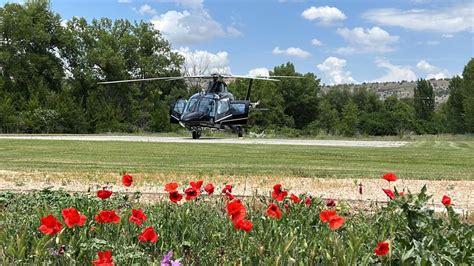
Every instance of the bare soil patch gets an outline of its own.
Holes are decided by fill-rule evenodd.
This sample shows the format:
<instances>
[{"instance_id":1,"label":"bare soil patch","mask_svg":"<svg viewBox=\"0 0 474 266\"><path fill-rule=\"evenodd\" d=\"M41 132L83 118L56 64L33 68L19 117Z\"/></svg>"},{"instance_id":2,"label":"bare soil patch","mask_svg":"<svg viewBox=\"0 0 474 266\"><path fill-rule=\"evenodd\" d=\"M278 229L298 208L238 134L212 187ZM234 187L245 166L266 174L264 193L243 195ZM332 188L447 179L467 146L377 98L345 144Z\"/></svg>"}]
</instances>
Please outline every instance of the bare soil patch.
<instances>
[{"instance_id":1,"label":"bare soil patch","mask_svg":"<svg viewBox=\"0 0 474 266\"><path fill-rule=\"evenodd\" d=\"M474 181L426 180L409 180L401 179L391 184L382 179L330 179L281 176L208 176L174 175L157 173L151 174L134 174L134 185L129 188L122 186L120 173L48 172L25 172L0 170L0 191L25 191L40 190L45 188L58 189L73 192L88 192L92 193L99 188L106 186L117 192L140 192L150 196L154 195L158 197L164 193L164 184L174 181L180 183L180 189L186 188L189 181L200 179L214 183L219 189L225 184L234 184L234 195L248 196L256 194L269 196L274 184L280 183L293 194L308 194L315 197L332 198L340 201L361 202L385 202L387 198L381 189L395 186L400 191L418 193L425 184L429 194L433 195L432 204L436 209L442 207L440 200L444 194L452 197L455 208L465 211L474 211L474 199L471 194L474 189ZM363 193L359 195L359 184L362 184Z\"/></svg>"}]
</instances>

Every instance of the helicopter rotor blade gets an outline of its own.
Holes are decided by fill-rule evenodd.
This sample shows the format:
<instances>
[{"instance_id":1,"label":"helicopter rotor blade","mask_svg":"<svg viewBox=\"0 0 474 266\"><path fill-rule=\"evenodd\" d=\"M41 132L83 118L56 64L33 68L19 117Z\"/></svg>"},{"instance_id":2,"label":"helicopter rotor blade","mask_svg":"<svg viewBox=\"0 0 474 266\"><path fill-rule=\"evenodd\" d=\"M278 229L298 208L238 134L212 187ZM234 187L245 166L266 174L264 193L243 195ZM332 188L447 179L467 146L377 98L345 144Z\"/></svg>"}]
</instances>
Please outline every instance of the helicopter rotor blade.
<instances>
[{"instance_id":1,"label":"helicopter rotor blade","mask_svg":"<svg viewBox=\"0 0 474 266\"><path fill-rule=\"evenodd\" d=\"M96 84L115 84L124 83L139 82L146 81L163 80L173 80L176 78L180 78L178 77L158 77L154 78L150 78L138 79L125 80L107 81L99 82Z\"/></svg>"}]
</instances>

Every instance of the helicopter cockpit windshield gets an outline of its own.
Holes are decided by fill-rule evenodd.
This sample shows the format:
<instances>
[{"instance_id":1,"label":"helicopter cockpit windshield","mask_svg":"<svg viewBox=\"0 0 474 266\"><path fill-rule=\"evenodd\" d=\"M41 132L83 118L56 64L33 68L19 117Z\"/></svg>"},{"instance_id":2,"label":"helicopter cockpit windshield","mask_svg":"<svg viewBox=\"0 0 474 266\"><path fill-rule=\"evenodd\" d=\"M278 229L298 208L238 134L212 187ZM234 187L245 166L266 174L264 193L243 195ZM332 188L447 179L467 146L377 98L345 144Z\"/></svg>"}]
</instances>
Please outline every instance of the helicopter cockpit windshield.
<instances>
[{"instance_id":1,"label":"helicopter cockpit windshield","mask_svg":"<svg viewBox=\"0 0 474 266\"><path fill-rule=\"evenodd\" d=\"M215 100L210 98L199 98L201 99L196 98L192 98L188 103L185 109L184 113L188 113L199 112L204 114L210 117L214 117L215 115L215 109L216 103L215 105Z\"/></svg>"}]
</instances>

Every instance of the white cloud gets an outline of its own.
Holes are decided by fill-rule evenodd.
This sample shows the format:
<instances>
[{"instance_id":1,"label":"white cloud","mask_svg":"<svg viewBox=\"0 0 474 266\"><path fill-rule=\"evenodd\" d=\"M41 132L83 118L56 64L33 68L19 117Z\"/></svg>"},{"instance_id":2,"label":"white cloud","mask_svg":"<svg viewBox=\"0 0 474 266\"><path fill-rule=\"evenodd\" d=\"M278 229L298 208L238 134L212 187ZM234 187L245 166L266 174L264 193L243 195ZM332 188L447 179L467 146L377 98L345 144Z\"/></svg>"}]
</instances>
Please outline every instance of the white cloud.
<instances>
[{"instance_id":1,"label":"white cloud","mask_svg":"<svg viewBox=\"0 0 474 266\"><path fill-rule=\"evenodd\" d=\"M255 68L250 70L247 75L250 76L269 76L269 69L263 67L261 68Z\"/></svg>"},{"instance_id":2,"label":"white cloud","mask_svg":"<svg viewBox=\"0 0 474 266\"><path fill-rule=\"evenodd\" d=\"M452 38L455 36L452 34L443 34L442 37L447 38Z\"/></svg>"},{"instance_id":3,"label":"white cloud","mask_svg":"<svg viewBox=\"0 0 474 266\"><path fill-rule=\"evenodd\" d=\"M453 33L465 31L474 31L474 14L473 16L474 3L470 1L463 4L435 9L420 9L402 10L389 8L383 9L372 9L363 14L363 17L370 21L384 25L397 26L418 31L426 31L446 33Z\"/></svg>"},{"instance_id":4,"label":"white cloud","mask_svg":"<svg viewBox=\"0 0 474 266\"><path fill-rule=\"evenodd\" d=\"M121 3L130 3L133 1L131 0L119 0L116 2Z\"/></svg>"},{"instance_id":5,"label":"white cloud","mask_svg":"<svg viewBox=\"0 0 474 266\"><path fill-rule=\"evenodd\" d=\"M439 79L446 78L450 77L450 72L446 69L442 69L433 65L429 64L426 60L421 60L417 63L416 67L427 74L426 79L430 79L432 78Z\"/></svg>"},{"instance_id":6,"label":"white cloud","mask_svg":"<svg viewBox=\"0 0 474 266\"><path fill-rule=\"evenodd\" d=\"M311 40L312 45L319 46L323 45L322 44L322 42L316 38L315 38Z\"/></svg>"},{"instance_id":7,"label":"white cloud","mask_svg":"<svg viewBox=\"0 0 474 266\"><path fill-rule=\"evenodd\" d=\"M216 73L227 74L231 74L229 64L228 53L224 51L220 51L216 53L212 53L207 51L200 50L196 50L192 51L187 47L180 47L179 49L174 51L182 55L185 59L184 70L187 75L196 75Z\"/></svg>"},{"instance_id":8,"label":"white cloud","mask_svg":"<svg viewBox=\"0 0 474 266\"><path fill-rule=\"evenodd\" d=\"M417 78L416 74L412 71L410 66L392 65L387 59L379 58L375 60L375 64L380 68L384 68L386 71L385 75L374 80L372 81L375 82L390 82L406 80L407 81L412 81L417 79Z\"/></svg>"},{"instance_id":9,"label":"white cloud","mask_svg":"<svg viewBox=\"0 0 474 266\"><path fill-rule=\"evenodd\" d=\"M325 6L321 7L317 7L311 6L311 7L303 11L301 15L304 18L311 21L316 20L320 22L321 24L326 25L333 24L333 23L342 21L346 19L347 18L343 12L342 12L338 9L334 7Z\"/></svg>"},{"instance_id":10,"label":"white cloud","mask_svg":"<svg viewBox=\"0 0 474 266\"><path fill-rule=\"evenodd\" d=\"M360 27L357 27L351 30L347 28L341 28L337 29L337 33L341 36L348 42L349 46L340 48L337 51L340 53L368 53L372 52L381 53L390 52L396 50L391 45L397 42L400 36L392 36L384 30L378 27L369 28L365 29Z\"/></svg>"},{"instance_id":11,"label":"white cloud","mask_svg":"<svg viewBox=\"0 0 474 266\"><path fill-rule=\"evenodd\" d=\"M346 64L346 60L335 57L329 57L321 64L317 64L317 68L324 73L324 74L330 82L330 85L338 84L351 83L357 83L357 81L351 76L351 72L344 70Z\"/></svg>"},{"instance_id":12,"label":"white cloud","mask_svg":"<svg viewBox=\"0 0 474 266\"><path fill-rule=\"evenodd\" d=\"M140 6L137 11L139 14L144 15L154 15L158 12L156 10L147 4Z\"/></svg>"},{"instance_id":13,"label":"white cloud","mask_svg":"<svg viewBox=\"0 0 474 266\"><path fill-rule=\"evenodd\" d=\"M154 27L160 31L166 39L170 40L173 45L189 45L204 42L214 38L233 37L239 36L242 34L236 28L232 27L223 28L221 24L214 20L205 9L197 8L198 9L185 10L181 12L175 10L169 11L158 16L155 16L150 20Z\"/></svg>"},{"instance_id":14,"label":"white cloud","mask_svg":"<svg viewBox=\"0 0 474 266\"><path fill-rule=\"evenodd\" d=\"M306 58L310 56L311 54L308 52L299 48L294 47L290 47L286 49L283 50L278 47L275 47L272 52L273 54L278 55L284 55L289 56L302 58Z\"/></svg>"}]
</instances>

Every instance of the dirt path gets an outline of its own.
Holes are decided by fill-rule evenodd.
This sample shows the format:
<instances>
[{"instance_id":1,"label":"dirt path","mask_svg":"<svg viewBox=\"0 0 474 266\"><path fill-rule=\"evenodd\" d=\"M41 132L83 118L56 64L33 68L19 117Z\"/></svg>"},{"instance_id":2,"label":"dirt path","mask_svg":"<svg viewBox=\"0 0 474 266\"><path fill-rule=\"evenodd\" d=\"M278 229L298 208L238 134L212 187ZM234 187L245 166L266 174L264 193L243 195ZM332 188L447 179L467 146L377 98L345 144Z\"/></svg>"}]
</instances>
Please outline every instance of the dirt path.
<instances>
[{"instance_id":1,"label":"dirt path","mask_svg":"<svg viewBox=\"0 0 474 266\"><path fill-rule=\"evenodd\" d=\"M195 140L191 138L179 137L164 137L142 136L117 136L95 135L12 135L0 135L0 139L24 139L47 140L68 140L91 141L117 141L140 142L151 142L174 143L203 143L226 144L252 144L275 145L291 145L314 146L326 146L349 147L379 147L383 148L392 147L399 147L409 143L404 141L373 141L351 140L315 140L293 139L249 139L227 138L208 138L204 137L200 139Z\"/></svg>"},{"instance_id":2,"label":"dirt path","mask_svg":"<svg viewBox=\"0 0 474 266\"><path fill-rule=\"evenodd\" d=\"M109 186L114 191L124 191L133 192L138 191L151 195L165 192L163 185L174 180L180 184L180 189L185 188L190 180L202 179L205 183L210 182L214 183L219 190L224 184L233 184L235 188L233 193L237 195L251 195L255 193L268 196L274 184L281 183L284 188L295 194L307 193L315 197L330 198L346 201L385 202L387 198L381 189L389 187L389 183L382 179L331 179L271 176L248 176L242 177L220 176L205 177L153 174L134 174L134 184L129 190L121 185L121 176L117 173L52 173L4 171L0 170L0 190L6 191L25 191L38 190L49 187L70 191L92 192L104 186ZM393 184L400 191L410 191L415 193L420 191L423 185L427 185L428 193L433 195L432 206L439 208L443 207L440 202L443 195L448 195L452 198L455 208L461 211L474 211L474 199L473 195L474 187L474 181L453 181L407 180L400 179ZM363 185L363 195L359 194L359 183Z\"/></svg>"}]
</instances>

